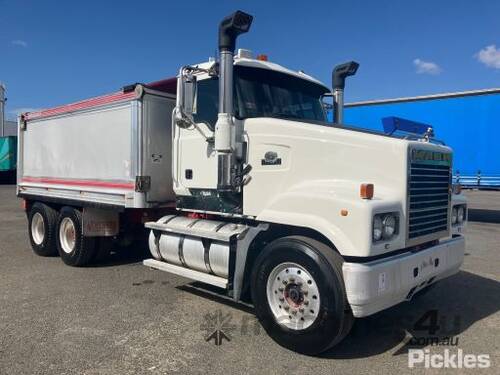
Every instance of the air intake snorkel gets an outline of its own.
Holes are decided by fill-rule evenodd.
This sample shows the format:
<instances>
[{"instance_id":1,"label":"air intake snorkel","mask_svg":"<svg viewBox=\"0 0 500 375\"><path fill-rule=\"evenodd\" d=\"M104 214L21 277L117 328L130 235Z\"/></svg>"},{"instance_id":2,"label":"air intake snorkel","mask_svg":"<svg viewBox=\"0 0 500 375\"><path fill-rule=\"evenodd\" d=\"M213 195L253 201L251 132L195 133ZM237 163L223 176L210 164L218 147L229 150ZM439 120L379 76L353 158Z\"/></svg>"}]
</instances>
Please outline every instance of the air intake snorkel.
<instances>
[{"instance_id":1,"label":"air intake snorkel","mask_svg":"<svg viewBox=\"0 0 500 375\"><path fill-rule=\"evenodd\" d=\"M234 190L234 177L236 173L235 151L236 143L236 133L234 128L233 117L234 112L233 103L233 57L238 36L249 31L253 18L252 16L241 11L237 11L221 21L219 28L219 42L220 64L219 89L219 100L218 117L215 129L215 150L217 154L218 162L218 180L217 189L223 191Z\"/></svg>"},{"instance_id":2,"label":"air intake snorkel","mask_svg":"<svg viewBox=\"0 0 500 375\"><path fill-rule=\"evenodd\" d=\"M339 124L343 123L344 96L345 81L346 77L355 75L359 66L358 62L351 61L346 63L338 65L333 69L332 76L333 97L334 113L334 123Z\"/></svg>"}]
</instances>

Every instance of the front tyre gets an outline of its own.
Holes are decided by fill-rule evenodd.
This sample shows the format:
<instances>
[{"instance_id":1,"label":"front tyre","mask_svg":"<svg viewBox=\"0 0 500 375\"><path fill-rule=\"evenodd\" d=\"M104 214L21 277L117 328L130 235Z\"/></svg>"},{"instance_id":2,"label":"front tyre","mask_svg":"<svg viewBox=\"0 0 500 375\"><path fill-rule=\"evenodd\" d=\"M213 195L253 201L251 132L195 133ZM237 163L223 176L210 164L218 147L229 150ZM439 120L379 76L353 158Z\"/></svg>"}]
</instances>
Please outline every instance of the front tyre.
<instances>
[{"instance_id":1,"label":"front tyre","mask_svg":"<svg viewBox=\"0 0 500 375\"><path fill-rule=\"evenodd\" d=\"M275 240L265 248L256 260L253 270L251 284L252 298L254 303L256 314L267 333L279 344L294 351L310 355L319 354L340 342L347 334L352 326L353 316L347 302L342 273L342 258L334 250L322 243L305 237L293 236Z\"/></svg>"},{"instance_id":2,"label":"front tyre","mask_svg":"<svg viewBox=\"0 0 500 375\"><path fill-rule=\"evenodd\" d=\"M57 229L57 245L60 256L64 263L71 266L83 266L88 264L93 257L96 251L96 245L95 238L91 237L83 237L82 213L78 210L70 207L63 207L60 212Z\"/></svg>"}]
</instances>

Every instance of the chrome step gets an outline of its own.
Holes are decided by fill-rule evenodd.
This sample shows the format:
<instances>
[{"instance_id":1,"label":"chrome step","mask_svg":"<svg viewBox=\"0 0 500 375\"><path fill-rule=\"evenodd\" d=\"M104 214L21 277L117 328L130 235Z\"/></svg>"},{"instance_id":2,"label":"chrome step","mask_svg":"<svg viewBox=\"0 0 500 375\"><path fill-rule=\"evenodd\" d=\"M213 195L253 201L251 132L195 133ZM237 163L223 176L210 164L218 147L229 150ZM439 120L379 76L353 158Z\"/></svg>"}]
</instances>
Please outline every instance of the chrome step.
<instances>
[{"instance_id":1,"label":"chrome step","mask_svg":"<svg viewBox=\"0 0 500 375\"><path fill-rule=\"evenodd\" d=\"M193 280L198 281L218 287L226 289L228 285L228 280L224 278L217 276L201 272L191 269L182 267L164 262L153 259L147 259L143 261L143 265L147 266L154 269L174 274L188 278Z\"/></svg>"}]
</instances>

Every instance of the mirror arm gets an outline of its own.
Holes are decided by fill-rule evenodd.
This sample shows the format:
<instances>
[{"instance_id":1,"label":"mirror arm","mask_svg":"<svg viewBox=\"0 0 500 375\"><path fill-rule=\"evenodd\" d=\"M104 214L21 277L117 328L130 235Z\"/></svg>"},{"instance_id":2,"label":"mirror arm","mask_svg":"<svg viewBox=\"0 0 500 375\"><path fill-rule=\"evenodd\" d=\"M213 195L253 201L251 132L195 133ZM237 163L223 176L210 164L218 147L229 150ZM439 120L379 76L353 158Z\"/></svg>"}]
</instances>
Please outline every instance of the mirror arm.
<instances>
[{"instance_id":1,"label":"mirror arm","mask_svg":"<svg viewBox=\"0 0 500 375\"><path fill-rule=\"evenodd\" d=\"M211 76L217 76L218 74L218 69L217 65L218 65L215 61L214 63L211 67L207 69L203 68L200 68L196 66L187 65L181 68L181 74L187 75L186 74L206 73L210 75Z\"/></svg>"},{"instance_id":2,"label":"mirror arm","mask_svg":"<svg viewBox=\"0 0 500 375\"><path fill-rule=\"evenodd\" d=\"M210 143L214 141L214 133L210 129L207 123L202 122L197 124L193 119L186 115L180 107L176 107L175 114L175 124L181 128L186 129L193 127L199 132L206 141ZM202 124L204 125L205 129L200 125Z\"/></svg>"},{"instance_id":3,"label":"mirror arm","mask_svg":"<svg viewBox=\"0 0 500 375\"><path fill-rule=\"evenodd\" d=\"M200 123L193 122L193 125L196 129L205 139L208 143L213 143L214 141L214 132L210 130L210 129L207 123L204 122ZM204 130L202 126L200 126L201 124L205 125L205 129Z\"/></svg>"}]
</instances>

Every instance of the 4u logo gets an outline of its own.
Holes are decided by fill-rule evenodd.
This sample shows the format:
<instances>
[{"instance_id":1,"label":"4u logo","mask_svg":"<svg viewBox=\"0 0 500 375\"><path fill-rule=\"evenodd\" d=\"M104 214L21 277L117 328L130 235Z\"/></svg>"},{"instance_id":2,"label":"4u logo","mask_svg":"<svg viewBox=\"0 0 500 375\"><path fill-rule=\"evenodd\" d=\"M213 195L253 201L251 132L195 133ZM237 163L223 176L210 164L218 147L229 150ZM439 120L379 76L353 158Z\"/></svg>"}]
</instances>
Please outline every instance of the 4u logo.
<instances>
[{"instance_id":1,"label":"4u logo","mask_svg":"<svg viewBox=\"0 0 500 375\"><path fill-rule=\"evenodd\" d=\"M415 323L413 327L414 332L415 331L425 332L429 335L451 335L459 333L461 328L461 319L459 315L456 315L452 317L443 314L439 314L438 310L429 310L422 315Z\"/></svg>"}]
</instances>

